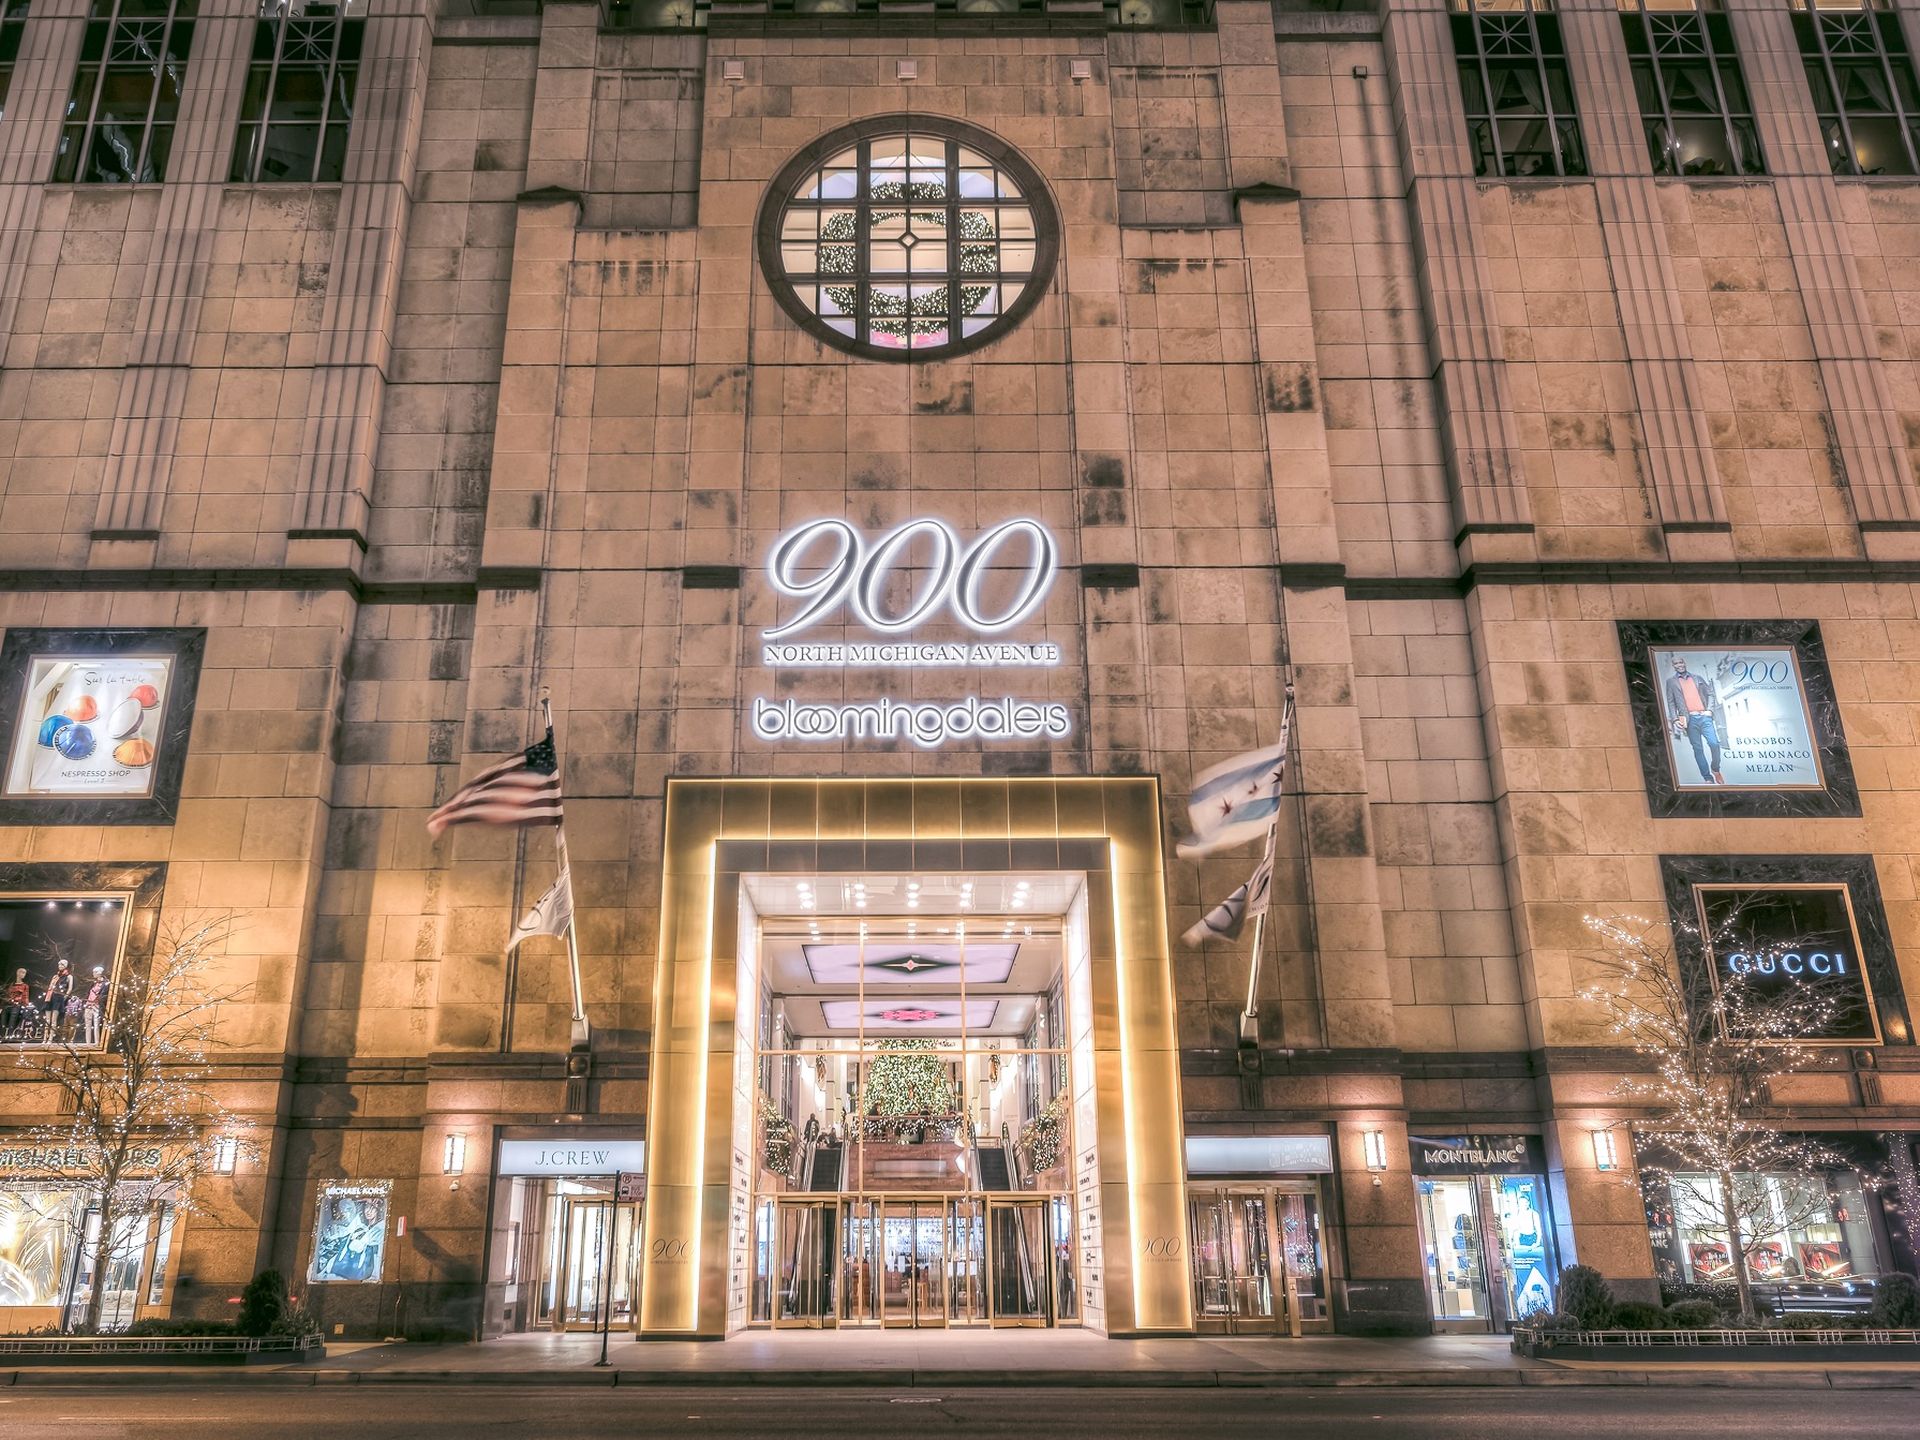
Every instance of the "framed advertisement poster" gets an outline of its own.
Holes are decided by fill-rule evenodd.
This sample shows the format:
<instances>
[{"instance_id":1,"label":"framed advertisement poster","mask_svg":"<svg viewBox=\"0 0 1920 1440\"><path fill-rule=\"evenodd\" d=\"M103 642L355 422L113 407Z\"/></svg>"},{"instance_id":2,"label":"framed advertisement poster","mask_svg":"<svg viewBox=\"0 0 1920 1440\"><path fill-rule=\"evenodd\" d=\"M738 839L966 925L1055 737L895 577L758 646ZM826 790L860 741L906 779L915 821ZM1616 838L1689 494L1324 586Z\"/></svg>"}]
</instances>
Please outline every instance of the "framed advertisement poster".
<instances>
[{"instance_id":1,"label":"framed advertisement poster","mask_svg":"<svg viewBox=\"0 0 1920 1440\"><path fill-rule=\"evenodd\" d=\"M176 813L204 637L202 630L61 630L9 629L0 658L0 823L165 823Z\"/></svg>"},{"instance_id":2,"label":"framed advertisement poster","mask_svg":"<svg viewBox=\"0 0 1920 1440\"><path fill-rule=\"evenodd\" d=\"M317 1199L312 1251L307 1272L308 1283L377 1283L382 1277L388 1229L390 1182L334 1182L321 1185Z\"/></svg>"},{"instance_id":3,"label":"framed advertisement poster","mask_svg":"<svg viewBox=\"0 0 1920 1440\"><path fill-rule=\"evenodd\" d=\"M1754 816L1859 815L1859 800L1816 622L1809 621L1622 623L1618 627L1650 806L1655 816L1696 815Z\"/></svg>"}]
</instances>

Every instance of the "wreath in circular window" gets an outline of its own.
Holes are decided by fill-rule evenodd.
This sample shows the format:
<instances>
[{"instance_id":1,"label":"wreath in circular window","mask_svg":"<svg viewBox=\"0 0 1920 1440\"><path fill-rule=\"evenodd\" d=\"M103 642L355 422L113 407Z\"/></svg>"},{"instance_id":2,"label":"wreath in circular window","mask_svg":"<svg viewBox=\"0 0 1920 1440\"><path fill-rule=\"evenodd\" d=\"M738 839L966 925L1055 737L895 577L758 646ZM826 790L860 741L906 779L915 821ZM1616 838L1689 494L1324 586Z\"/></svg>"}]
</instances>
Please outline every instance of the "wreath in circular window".
<instances>
[{"instance_id":1,"label":"wreath in circular window","mask_svg":"<svg viewBox=\"0 0 1920 1440\"><path fill-rule=\"evenodd\" d=\"M1043 292L1057 256L1059 224L1038 173L1004 142L971 127L919 117L884 117L837 132L808 147L779 173L763 205L757 234L762 264L776 298L801 327L837 348L868 356L914 359L958 353L986 343L1017 323Z\"/></svg>"}]
</instances>

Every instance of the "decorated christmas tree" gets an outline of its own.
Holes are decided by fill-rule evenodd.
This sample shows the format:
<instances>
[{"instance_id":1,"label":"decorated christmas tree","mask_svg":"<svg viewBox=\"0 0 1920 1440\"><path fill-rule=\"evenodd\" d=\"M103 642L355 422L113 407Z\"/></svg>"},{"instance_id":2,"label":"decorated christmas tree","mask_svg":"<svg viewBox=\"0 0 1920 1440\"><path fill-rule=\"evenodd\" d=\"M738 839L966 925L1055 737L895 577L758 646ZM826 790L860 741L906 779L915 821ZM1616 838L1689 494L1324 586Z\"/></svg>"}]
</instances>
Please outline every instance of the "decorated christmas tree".
<instances>
[{"instance_id":1,"label":"decorated christmas tree","mask_svg":"<svg viewBox=\"0 0 1920 1440\"><path fill-rule=\"evenodd\" d=\"M878 1041L879 1053L869 1066L866 1093L868 1114L896 1116L925 1114L944 1115L954 1112L956 1104L948 1063L936 1050L934 1041L925 1039L902 1039Z\"/></svg>"}]
</instances>

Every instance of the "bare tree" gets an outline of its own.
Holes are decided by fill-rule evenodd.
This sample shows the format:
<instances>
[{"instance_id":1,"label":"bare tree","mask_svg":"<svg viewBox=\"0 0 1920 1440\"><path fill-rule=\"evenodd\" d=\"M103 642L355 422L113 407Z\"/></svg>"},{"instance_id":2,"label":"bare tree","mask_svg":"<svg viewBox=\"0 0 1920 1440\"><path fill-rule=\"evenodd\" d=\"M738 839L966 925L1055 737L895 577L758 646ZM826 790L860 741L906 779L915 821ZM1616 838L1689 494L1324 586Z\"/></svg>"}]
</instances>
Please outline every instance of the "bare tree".
<instances>
[{"instance_id":1,"label":"bare tree","mask_svg":"<svg viewBox=\"0 0 1920 1440\"><path fill-rule=\"evenodd\" d=\"M1748 973L1727 973L1716 983L1690 987L1681 977L1667 932L1638 917L1586 917L1601 946L1588 960L1599 976L1579 997L1601 1009L1609 1033L1653 1063L1653 1076L1630 1075L1616 1084L1614 1095L1642 1110L1630 1129L1667 1158L1640 1168L1670 1185L1677 1205L1719 1218L1743 1317L1757 1319L1749 1265L1751 1248L1766 1237L1804 1223L1826 1208L1824 1170L1844 1163L1840 1156L1810 1137L1781 1129L1771 1117L1770 1081L1815 1066L1819 1054L1807 1040L1829 1032L1841 1003L1830 988L1810 983L1771 993L1755 988ZM1786 1177L1786 1185L1763 1181L1762 1176ZM1732 942L1731 934L1701 938Z\"/></svg>"},{"instance_id":2,"label":"bare tree","mask_svg":"<svg viewBox=\"0 0 1920 1440\"><path fill-rule=\"evenodd\" d=\"M194 1181L214 1168L221 1144L250 1149L210 1084L212 1068L208 1061L218 1008L237 994L209 990L205 977L212 958L233 928L232 916L220 916L166 927L147 972L122 980L96 1045L56 1027L44 1046L23 1048L19 1063L59 1089L72 1118L30 1130L31 1145L61 1154L61 1171L84 1202L69 1210L75 1248L84 1250L88 1212L97 1215L98 1231L89 1259L91 1285L81 1333L98 1333L113 1267L137 1254L146 1241L143 1227L127 1225L169 1205L176 1218L195 1212Z\"/></svg>"}]
</instances>

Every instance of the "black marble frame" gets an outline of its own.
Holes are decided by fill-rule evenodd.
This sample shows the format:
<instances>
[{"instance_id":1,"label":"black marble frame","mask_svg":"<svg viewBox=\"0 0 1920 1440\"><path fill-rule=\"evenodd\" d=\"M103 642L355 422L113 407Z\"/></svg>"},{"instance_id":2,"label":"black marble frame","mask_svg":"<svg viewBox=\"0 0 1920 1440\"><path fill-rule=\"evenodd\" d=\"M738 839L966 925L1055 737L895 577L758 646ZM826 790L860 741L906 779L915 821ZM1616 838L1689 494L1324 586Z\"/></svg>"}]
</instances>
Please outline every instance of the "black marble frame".
<instances>
[{"instance_id":1,"label":"black marble frame","mask_svg":"<svg viewBox=\"0 0 1920 1440\"><path fill-rule=\"evenodd\" d=\"M1772 818L1861 816L1861 804L1817 621L1810 620L1759 620L1751 621L1616 622L1650 813L1656 818L1681 817ZM1651 673L1649 646L1739 647L1753 645L1793 646L1825 784L1821 789L1717 788L1713 790L1683 790L1675 783L1670 764L1659 693L1662 678Z\"/></svg>"},{"instance_id":2,"label":"black marble frame","mask_svg":"<svg viewBox=\"0 0 1920 1440\"><path fill-rule=\"evenodd\" d=\"M91 629L9 628L0 649L0 785L10 767L30 661L35 655L58 654L81 656L166 652L173 662L154 764L153 786L147 796L28 796L0 794L0 825L172 824L176 819L206 635L204 628Z\"/></svg>"},{"instance_id":3,"label":"black marble frame","mask_svg":"<svg viewBox=\"0 0 1920 1440\"><path fill-rule=\"evenodd\" d=\"M1775 885L1839 884L1847 888L1861 945L1862 961L1869 983L1871 1007L1877 1017L1882 1046L1912 1046L1914 1040L1895 951L1871 854L1776 854L1768 855L1660 855L1662 880L1682 982L1696 1004L1712 994L1714 982L1694 895L1695 885L1732 885L1759 888ZM1872 1040L1846 1038L1820 1042L1872 1049Z\"/></svg>"},{"instance_id":4,"label":"black marble frame","mask_svg":"<svg viewBox=\"0 0 1920 1440\"><path fill-rule=\"evenodd\" d=\"M168 866L162 862L122 863L72 862L0 862L0 898L21 894L69 894L80 898L118 891L130 894L128 920L122 945L110 972L110 997L106 1015L110 1026L130 976L147 977L158 940L161 907Z\"/></svg>"}]
</instances>

